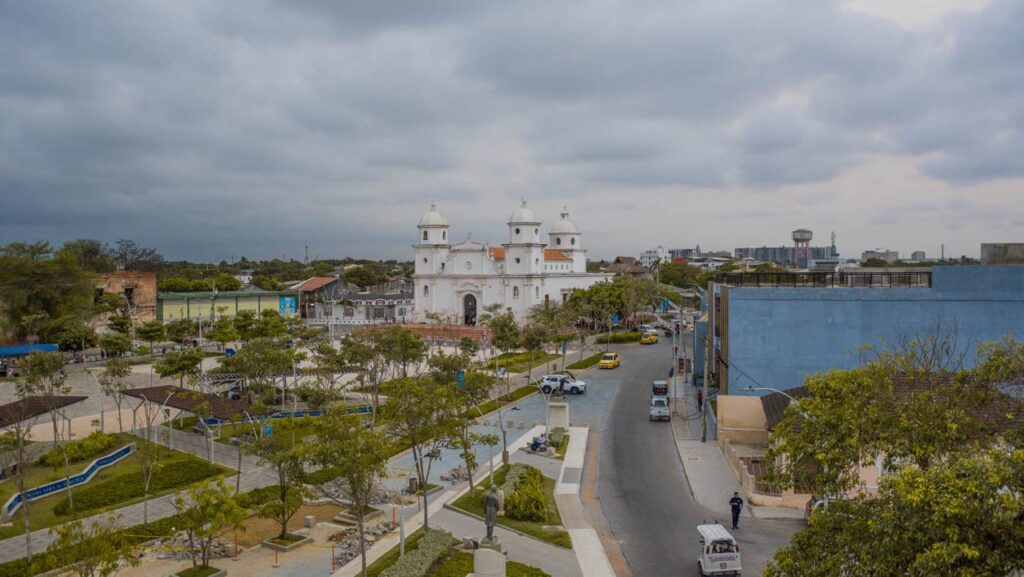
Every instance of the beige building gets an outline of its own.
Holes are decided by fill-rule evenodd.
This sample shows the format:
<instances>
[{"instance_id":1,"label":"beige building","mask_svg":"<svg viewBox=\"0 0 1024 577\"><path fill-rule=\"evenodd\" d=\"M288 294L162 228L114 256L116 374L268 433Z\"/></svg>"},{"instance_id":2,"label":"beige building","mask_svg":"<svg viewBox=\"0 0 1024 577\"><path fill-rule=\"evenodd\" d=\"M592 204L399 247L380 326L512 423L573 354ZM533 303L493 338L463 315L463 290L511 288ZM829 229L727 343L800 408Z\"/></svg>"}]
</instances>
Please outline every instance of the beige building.
<instances>
[{"instance_id":1,"label":"beige building","mask_svg":"<svg viewBox=\"0 0 1024 577\"><path fill-rule=\"evenodd\" d=\"M282 291L234 291L206 292L160 293L157 298L158 302L156 318L165 323L182 319L201 320L211 320L225 316L236 316L239 312L247 310L254 311L258 317L266 310L274 310L285 316L297 315L299 308L299 292L292 290Z\"/></svg>"},{"instance_id":2,"label":"beige building","mask_svg":"<svg viewBox=\"0 0 1024 577\"><path fill-rule=\"evenodd\" d=\"M97 299L104 294L114 294L122 296L130 310L130 314L135 324L140 324L157 319L157 274L152 272L119 271L110 273L99 273L96 278L96 293Z\"/></svg>"}]
</instances>

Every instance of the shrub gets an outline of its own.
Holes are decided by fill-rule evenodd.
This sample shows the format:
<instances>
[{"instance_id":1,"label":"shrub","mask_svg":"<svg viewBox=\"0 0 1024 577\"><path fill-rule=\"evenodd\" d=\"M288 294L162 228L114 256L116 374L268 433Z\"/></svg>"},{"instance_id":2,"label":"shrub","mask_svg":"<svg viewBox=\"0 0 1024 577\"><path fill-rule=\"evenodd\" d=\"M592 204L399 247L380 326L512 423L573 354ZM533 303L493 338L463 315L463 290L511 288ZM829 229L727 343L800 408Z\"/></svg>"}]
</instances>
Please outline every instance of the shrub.
<instances>
[{"instance_id":1,"label":"shrub","mask_svg":"<svg viewBox=\"0 0 1024 577\"><path fill-rule=\"evenodd\" d=\"M272 502L279 499L279 490L277 484L258 488L242 493L238 494L236 500L240 507L248 510L253 511L268 503Z\"/></svg>"},{"instance_id":2,"label":"shrub","mask_svg":"<svg viewBox=\"0 0 1024 577\"><path fill-rule=\"evenodd\" d=\"M504 482L498 487L502 491L504 495L508 496L512 494L519 479L528 466L520 463L511 464L506 471Z\"/></svg>"},{"instance_id":3,"label":"shrub","mask_svg":"<svg viewBox=\"0 0 1024 577\"><path fill-rule=\"evenodd\" d=\"M55 447L43 455L39 460L40 464L52 467L63 466L64 462L63 450L67 452L69 462L75 462L93 459L100 456L119 443L120 439L118 435L104 433L100 431L96 431L83 438L66 443L62 447Z\"/></svg>"},{"instance_id":4,"label":"shrub","mask_svg":"<svg viewBox=\"0 0 1024 577\"><path fill-rule=\"evenodd\" d=\"M616 344L638 342L641 336L639 332L620 332L622 333L603 334L597 337L596 343L601 344Z\"/></svg>"},{"instance_id":5,"label":"shrub","mask_svg":"<svg viewBox=\"0 0 1024 577\"><path fill-rule=\"evenodd\" d=\"M605 353L597 353L569 365L566 368L570 370L580 370L588 368L598 363L603 355Z\"/></svg>"},{"instance_id":6,"label":"shrub","mask_svg":"<svg viewBox=\"0 0 1024 577\"><path fill-rule=\"evenodd\" d=\"M73 512L84 512L144 496L143 476L141 472L121 475L83 488L74 492L75 507L73 511L67 497L63 499L54 507L54 513L59 516L67 515ZM195 458L169 466L159 466L152 476L150 484L150 494L186 486L223 472L223 468Z\"/></svg>"},{"instance_id":7,"label":"shrub","mask_svg":"<svg viewBox=\"0 0 1024 577\"><path fill-rule=\"evenodd\" d=\"M559 427L552 430L548 438L550 446L556 449L561 448L567 437L567 429Z\"/></svg>"},{"instance_id":8,"label":"shrub","mask_svg":"<svg viewBox=\"0 0 1024 577\"><path fill-rule=\"evenodd\" d=\"M453 538L450 533L435 529L428 529L418 543L418 547L414 551L409 551L390 567L381 573L379 577L425 577L437 561L448 554L452 546Z\"/></svg>"},{"instance_id":9,"label":"shrub","mask_svg":"<svg viewBox=\"0 0 1024 577\"><path fill-rule=\"evenodd\" d=\"M546 517L546 509L542 485L539 480L535 481L532 476L524 475L517 484L516 490L505 500L505 513L508 518L521 521L543 521Z\"/></svg>"}]
</instances>

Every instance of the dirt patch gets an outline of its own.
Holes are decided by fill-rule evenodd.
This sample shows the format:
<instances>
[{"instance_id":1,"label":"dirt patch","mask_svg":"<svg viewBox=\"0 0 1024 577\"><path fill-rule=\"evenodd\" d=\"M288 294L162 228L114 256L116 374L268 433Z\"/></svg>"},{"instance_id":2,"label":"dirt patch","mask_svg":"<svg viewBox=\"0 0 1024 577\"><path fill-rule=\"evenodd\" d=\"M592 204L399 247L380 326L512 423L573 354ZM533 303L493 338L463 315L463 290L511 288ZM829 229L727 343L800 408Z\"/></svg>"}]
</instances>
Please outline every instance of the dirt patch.
<instances>
[{"instance_id":1,"label":"dirt patch","mask_svg":"<svg viewBox=\"0 0 1024 577\"><path fill-rule=\"evenodd\" d=\"M261 518L253 516L244 522L245 531L239 531L237 535L239 547L249 547L257 545L264 540L277 536L280 532L280 525L274 520ZM292 531L303 528L305 515L314 515L317 522L328 521L344 509L336 505L324 504L326 505L302 505L288 523L288 530ZM231 532L225 532L221 538L230 541L232 537Z\"/></svg>"}]
</instances>

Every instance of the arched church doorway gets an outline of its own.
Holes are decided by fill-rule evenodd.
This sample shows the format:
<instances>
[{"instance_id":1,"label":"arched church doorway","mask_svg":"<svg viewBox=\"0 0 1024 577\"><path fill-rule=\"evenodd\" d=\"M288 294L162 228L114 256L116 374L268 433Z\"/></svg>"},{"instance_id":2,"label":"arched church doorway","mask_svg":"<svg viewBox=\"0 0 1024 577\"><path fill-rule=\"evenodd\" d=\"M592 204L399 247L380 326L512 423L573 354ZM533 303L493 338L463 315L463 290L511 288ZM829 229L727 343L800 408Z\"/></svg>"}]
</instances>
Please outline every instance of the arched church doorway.
<instances>
[{"instance_id":1,"label":"arched church doorway","mask_svg":"<svg viewBox=\"0 0 1024 577\"><path fill-rule=\"evenodd\" d=\"M475 296L471 294L466 294L464 297L464 320L465 324L475 326L477 318L477 300Z\"/></svg>"}]
</instances>

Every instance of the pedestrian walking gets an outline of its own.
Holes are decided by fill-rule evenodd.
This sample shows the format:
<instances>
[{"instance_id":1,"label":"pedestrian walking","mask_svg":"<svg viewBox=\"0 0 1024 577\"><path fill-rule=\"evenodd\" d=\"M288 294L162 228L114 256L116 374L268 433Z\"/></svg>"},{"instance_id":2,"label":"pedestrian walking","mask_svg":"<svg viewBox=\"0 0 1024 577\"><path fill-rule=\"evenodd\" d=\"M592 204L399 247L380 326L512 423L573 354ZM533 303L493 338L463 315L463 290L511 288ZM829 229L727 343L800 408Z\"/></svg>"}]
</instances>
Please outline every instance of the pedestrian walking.
<instances>
[{"instance_id":1,"label":"pedestrian walking","mask_svg":"<svg viewBox=\"0 0 1024 577\"><path fill-rule=\"evenodd\" d=\"M698 410L704 410L702 409L703 401L703 396L702 391L698 391L697 394L697 398Z\"/></svg>"},{"instance_id":2,"label":"pedestrian walking","mask_svg":"<svg viewBox=\"0 0 1024 577\"><path fill-rule=\"evenodd\" d=\"M738 492L735 492L729 503L731 507L732 519L732 529L738 529L738 522L744 502L742 498L740 497Z\"/></svg>"},{"instance_id":3,"label":"pedestrian walking","mask_svg":"<svg viewBox=\"0 0 1024 577\"><path fill-rule=\"evenodd\" d=\"M671 380L674 376L674 372L675 368L670 366L669 377Z\"/></svg>"}]
</instances>

